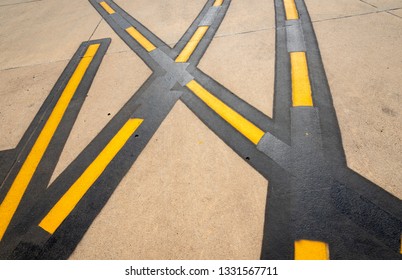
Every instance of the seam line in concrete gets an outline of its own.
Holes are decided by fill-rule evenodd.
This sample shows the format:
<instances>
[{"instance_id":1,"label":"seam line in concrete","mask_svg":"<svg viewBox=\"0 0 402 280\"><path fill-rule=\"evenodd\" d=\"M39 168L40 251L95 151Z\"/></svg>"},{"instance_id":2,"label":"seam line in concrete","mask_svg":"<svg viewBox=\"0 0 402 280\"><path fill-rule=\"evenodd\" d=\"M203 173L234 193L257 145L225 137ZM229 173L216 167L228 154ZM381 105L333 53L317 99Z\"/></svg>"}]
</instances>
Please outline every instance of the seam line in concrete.
<instances>
[{"instance_id":1,"label":"seam line in concrete","mask_svg":"<svg viewBox=\"0 0 402 280\"><path fill-rule=\"evenodd\" d=\"M40 2L44 0L33 0L31 1L22 2L9 4L0 5L0 7L14 6L16 5L27 4L36 2Z\"/></svg>"},{"instance_id":2,"label":"seam line in concrete","mask_svg":"<svg viewBox=\"0 0 402 280\"><path fill-rule=\"evenodd\" d=\"M317 20L311 21L314 23L324 22L333 20L337 20L349 18L363 16L375 14L384 13L388 13L395 10L402 9L400 8L395 8L391 9L385 10L380 10L372 12L357 14L345 16L332 18L327 19Z\"/></svg>"}]
</instances>

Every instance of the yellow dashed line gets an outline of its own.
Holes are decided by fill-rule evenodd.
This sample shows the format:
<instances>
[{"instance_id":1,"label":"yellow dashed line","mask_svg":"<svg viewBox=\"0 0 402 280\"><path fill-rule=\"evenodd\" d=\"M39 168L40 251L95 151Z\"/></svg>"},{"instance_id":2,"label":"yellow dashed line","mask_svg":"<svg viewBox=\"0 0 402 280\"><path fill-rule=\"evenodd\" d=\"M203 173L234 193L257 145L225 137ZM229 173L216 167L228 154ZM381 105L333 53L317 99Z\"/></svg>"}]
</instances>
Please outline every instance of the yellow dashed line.
<instances>
[{"instance_id":1,"label":"yellow dashed line","mask_svg":"<svg viewBox=\"0 0 402 280\"><path fill-rule=\"evenodd\" d=\"M139 43L139 44L149 52L150 52L156 49L156 47L143 35L137 30L133 27L130 27L125 30Z\"/></svg>"},{"instance_id":2,"label":"yellow dashed line","mask_svg":"<svg viewBox=\"0 0 402 280\"><path fill-rule=\"evenodd\" d=\"M327 243L322 242L318 241L303 240L299 240L295 242L295 260L329 260L329 247Z\"/></svg>"},{"instance_id":3,"label":"yellow dashed line","mask_svg":"<svg viewBox=\"0 0 402 280\"><path fill-rule=\"evenodd\" d=\"M194 80L185 85L197 96L214 111L237 130L247 138L253 143L257 145L265 133L259 128L232 109L220 100L214 96Z\"/></svg>"},{"instance_id":4,"label":"yellow dashed line","mask_svg":"<svg viewBox=\"0 0 402 280\"><path fill-rule=\"evenodd\" d=\"M190 57L207 31L209 27L207 26L200 26L196 31L190 40L176 59L175 61L181 63L187 62Z\"/></svg>"},{"instance_id":5,"label":"yellow dashed line","mask_svg":"<svg viewBox=\"0 0 402 280\"><path fill-rule=\"evenodd\" d=\"M1 240L30 182L59 124L85 73L97 51L100 45L101 44L95 44L89 46L84 56L81 60L62 93L43 129L40 133L38 137L15 179L8 192L4 200L0 206L0 240Z\"/></svg>"},{"instance_id":6,"label":"yellow dashed line","mask_svg":"<svg viewBox=\"0 0 402 280\"><path fill-rule=\"evenodd\" d=\"M40 223L39 226L51 234L53 234L75 207L89 189L100 176L109 164L144 120L140 119L129 119L126 123L105 147L102 151L83 173L43 219Z\"/></svg>"},{"instance_id":7,"label":"yellow dashed line","mask_svg":"<svg viewBox=\"0 0 402 280\"><path fill-rule=\"evenodd\" d=\"M110 14L114 14L116 12L105 2L101 2L99 3L104 9L104 10Z\"/></svg>"},{"instance_id":8,"label":"yellow dashed line","mask_svg":"<svg viewBox=\"0 0 402 280\"><path fill-rule=\"evenodd\" d=\"M223 2L223 0L216 0L213 5L214 6L221 6Z\"/></svg>"},{"instance_id":9,"label":"yellow dashed line","mask_svg":"<svg viewBox=\"0 0 402 280\"><path fill-rule=\"evenodd\" d=\"M312 97L310 81L309 77L308 70L306 55L304 52L294 52L290 53L291 59L292 83L292 92L293 106L297 107L300 106L313 106L313 102Z\"/></svg>"},{"instance_id":10,"label":"yellow dashed line","mask_svg":"<svg viewBox=\"0 0 402 280\"><path fill-rule=\"evenodd\" d=\"M286 19L289 20L295 20L299 19L299 17L295 2L294 0L284 0L284 4L286 13Z\"/></svg>"}]
</instances>

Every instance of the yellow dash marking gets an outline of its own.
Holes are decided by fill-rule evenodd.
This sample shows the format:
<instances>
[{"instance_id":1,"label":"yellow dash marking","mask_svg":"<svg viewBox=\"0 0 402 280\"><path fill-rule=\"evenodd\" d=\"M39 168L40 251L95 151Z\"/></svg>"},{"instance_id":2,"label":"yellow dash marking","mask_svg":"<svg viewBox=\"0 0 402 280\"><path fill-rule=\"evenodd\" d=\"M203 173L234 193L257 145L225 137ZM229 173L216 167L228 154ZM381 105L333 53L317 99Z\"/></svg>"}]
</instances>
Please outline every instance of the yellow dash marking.
<instances>
[{"instance_id":1,"label":"yellow dash marking","mask_svg":"<svg viewBox=\"0 0 402 280\"><path fill-rule=\"evenodd\" d=\"M214 6L221 6L223 2L223 0L216 0L213 5Z\"/></svg>"},{"instance_id":2,"label":"yellow dash marking","mask_svg":"<svg viewBox=\"0 0 402 280\"><path fill-rule=\"evenodd\" d=\"M15 213L22 198L45 152L73 96L93 58L101 44L95 44L89 46L84 56L81 60L63 91L43 129L40 133L31 150L16 177L3 201L0 206L0 240L1 240L12 218Z\"/></svg>"},{"instance_id":3,"label":"yellow dash marking","mask_svg":"<svg viewBox=\"0 0 402 280\"><path fill-rule=\"evenodd\" d=\"M99 4L103 7L105 11L106 11L110 14L114 14L116 12L105 2L100 2Z\"/></svg>"},{"instance_id":4,"label":"yellow dash marking","mask_svg":"<svg viewBox=\"0 0 402 280\"><path fill-rule=\"evenodd\" d=\"M187 62L190 57L207 31L209 27L207 26L200 26L193 35L191 39L190 40L176 59L175 61L179 63L182 63Z\"/></svg>"},{"instance_id":5,"label":"yellow dash marking","mask_svg":"<svg viewBox=\"0 0 402 280\"><path fill-rule=\"evenodd\" d=\"M292 92L293 106L297 107L298 106L313 106L312 95L307 63L306 54L303 52L294 52L290 53L291 59L292 83Z\"/></svg>"},{"instance_id":6,"label":"yellow dash marking","mask_svg":"<svg viewBox=\"0 0 402 280\"><path fill-rule=\"evenodd\" d=\"M125 30L139 43L139 44L149 52L150 52L156 49L156 47L143 35L137 30L133 27L130 27Z\"/></svg>"},{"instance_id":7,"label":"yellow dash marking","mask_svg":"<svg viewBox=\"0 0 402 280\"><path fill-rule=\"evenodd\" d=\"M401 234L400 247L400 254L402 254L402 236Z\"/></svg>"},{"instance_id":8,"label":"yellow dash marking","mask_svg":"<svg viewBox=\"0 0 402 280\"><path fill-rule=\"evenodd\" d=\"M69 189L42 220L39 225L43 229L51 234L53 234L72 211L86 193L103 172L112 160L121 149L143 121L142 119L129 119L126 123L105 147L96 158Z\"/></svg>"},{"instance_id":9,"label":"yellow dash marking","mask_svg":"<svg viewBox=\"0 0 402 280\"><path fill-rule=\"evenodd\" d=\"M295 20L299 19L299 17L295 2L294 0L284 0L284 3L286 15L286 19L289 20Z\"/></svg>"},{"instance_id":10,"label":"yellow dash marking","mask_svg":"<svg viewBox=\"0 0 402 280\"><path fill-rule=\"evenodd\" d=\"M191 80L186 86L197 96L213 110L237 130L247 138L253 143L257 145L258 143L265 133L259 128L239 114L209 92L198 83L194 80Z\"/></svg>"},{"instance_id":11,"label":"yellow dash marking","mask_svg":"<svg viewBox=\"0 0 402 280\"><path fill-rule=\"evenodd\" d=\"M295 260L329 260L329 247L327 243L322 242L318 241L303 240L299 240L295 242Z\"/></svg>"}]
</instances>

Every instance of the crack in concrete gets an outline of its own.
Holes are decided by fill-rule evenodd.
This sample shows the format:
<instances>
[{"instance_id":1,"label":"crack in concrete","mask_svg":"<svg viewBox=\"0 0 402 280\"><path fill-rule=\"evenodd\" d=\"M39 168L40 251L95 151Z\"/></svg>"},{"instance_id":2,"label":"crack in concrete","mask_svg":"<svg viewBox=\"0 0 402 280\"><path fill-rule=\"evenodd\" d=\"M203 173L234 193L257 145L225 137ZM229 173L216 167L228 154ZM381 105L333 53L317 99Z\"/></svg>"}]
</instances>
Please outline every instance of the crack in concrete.
<instances>
[{"instance_id":1,"label":"crack in concrete","mask_svg":"<svg viewBox=\"0 0 402 280\"><path fill-rule=\"evenodd\" d=\"M0 7L15 6L15 5L26 4L31 3L44 1L42 0L33 0L31 1L22 2L16 3L6 4L0 5Z\"/></svg>"},{"instance_id":2,"label":"crack in concrete","mask_svg":"<svg viewBox=\"0 0 402 280\"><path fill-rule=\"evenodd\" d=\"M391 8L393 9L379 10L372 12L363 13L350 15L337 17L326 19L316 20L312 20L313 23L329 21L334 20L344 19L349 18L363 16L375 14L385 13L389 13L392 11L397 10L402 8Z\"/></svg>"}]
</instances>

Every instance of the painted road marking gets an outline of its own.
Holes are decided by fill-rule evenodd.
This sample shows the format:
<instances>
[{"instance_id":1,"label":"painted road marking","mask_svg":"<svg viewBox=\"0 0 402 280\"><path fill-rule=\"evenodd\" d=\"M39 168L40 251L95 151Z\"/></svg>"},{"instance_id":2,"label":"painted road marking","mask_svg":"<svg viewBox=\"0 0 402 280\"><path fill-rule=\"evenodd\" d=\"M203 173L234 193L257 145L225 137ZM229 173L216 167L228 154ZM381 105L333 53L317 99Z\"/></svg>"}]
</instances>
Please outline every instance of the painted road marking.
<instances>
[{"instance_id":1,"label":"painted road marking","mask_svg":"<svg viewBox=\"0 0 402 280\"><path fill-rule=\"evenodd\" d=\"M190 40L186 45L175 61L179 63L182 63L187 62L190 57L207 31L209 27L207 26L200 26L193 35Z\"/></svg>"},{"instance_id":2,"label":"painted road marking","mask_svg":"<svg viewBox=\"0 0 402 280\"><path fill-rule=\"evenodd\" d=\"M213 5L214 6L221 6L223 2L223 0L216 0Z\"/></svg>"},{"instance_id":3,"label":"painted road marking","mask_svg":"<svg viewBox=\"0 0 402 280\"><path fill-rule=\"evenodd\" d=\"M101 2L99 3L104 9L104 10L110 14L114 14L116 12L105 2Z\"/></svg>"},{"instance_id":4,"label":"painted road marking","mask_svg":"<svg viewBox=\"0 0 402 280\"><path fill-rule=\"evenodd\" d=\"M299 15L297 10L296 5L294 0L284 0L284 3L286 15L286 19L288 20L292 20L299 19Z\"/></svg>"},{"instance_id":5,"label":"painted road marking","mask_svg":"<svg viewBox=\"0 0 402 280\"><path fill-rule=\"evenodd\" d=\"M306 48L304 40L304 36L300 20L287 20L286 23L286 30L287 48L288 52L306 52Z\"/></svg>"},{"instance_id":6,"label":"painted road marking","mask_svg":"<svg viewBox=\"0 0 402 280\"><path fill-rule=\"evenodd\" d=\"M294 52L290 53L291 61L292 85L292 99L294 107L305 106L313 106L312 94L308 70L306 54L305 52Z\"/></svg>"},{"instance_id":7,"label":"painted road marking","mask_svg":"<svg viewBox=\"0 0 402 280\"><path fill-rule=\"evenodd\" d=\"M156 48L145 36L141 34L138 30L131 26L125 30L144 48L149 52L150 52L156 49Z\"/></svg>"},{"instance_id":8,"label":"painted road marking","mask_svg":"<svg viewBox=\"0 0 402 280\"><path fill-rule=\"evenodd\" d=\"M0 242L3 237L6 230L9 225L28 186L46 150L67 109L67 108L77 89L93 58L97 52L100 44L94 44L89 46L86 52L69 80L46 123L16 177L3 201L0 206Z\"/></svg>"},{"instance_id":9,"label":"painted road marking","mask_svg":"<svg viewBox=\"0 0 402 280\"><path fill-rule=\"evenodd\" d=\"M329 247L327 243L322 242L318 241L304 240L299 240L295 242L295 260L329 260Z\"/></svg>"},{"instance_id":10,"label":"painted road marking","mask_svg":"<svg viewBox=\"0 0 402 280\"><path fill-rule=\"evenodd\" d=\"M266 133L242 116L213 95L204 88L197 82L198 81L193 80L186 85L186 86L207 105L214 111L248 139L253 143L254 143L256 146L264 135Z\"/></svg>"},{"instance_id":11,"label":"painted road marking","mask_svg":"<svg viewBox=\"0 0 402 280\"><path fill-rule=\"evenodd\" d=\"M109 164L141 124L144 121L141 119L130 119L125 124L106 146L96 158L76 181L55 205L39 224L39 226L51 234L53 234L72 211L85 194L100 176Z\"/></svg>"},{"instance_id":12,"label":"painted road marking","mask_svg":"<svg viewBox=\"0 0 402 280\"><path fill-rule=\"evenodd\" d=\"M201 21L198 26L211 26L215 20L215 19L221 8L221 6L214 6L210 7L204 17Z\"/></svg>"}]
</instances>

